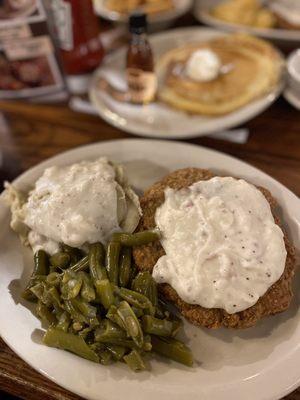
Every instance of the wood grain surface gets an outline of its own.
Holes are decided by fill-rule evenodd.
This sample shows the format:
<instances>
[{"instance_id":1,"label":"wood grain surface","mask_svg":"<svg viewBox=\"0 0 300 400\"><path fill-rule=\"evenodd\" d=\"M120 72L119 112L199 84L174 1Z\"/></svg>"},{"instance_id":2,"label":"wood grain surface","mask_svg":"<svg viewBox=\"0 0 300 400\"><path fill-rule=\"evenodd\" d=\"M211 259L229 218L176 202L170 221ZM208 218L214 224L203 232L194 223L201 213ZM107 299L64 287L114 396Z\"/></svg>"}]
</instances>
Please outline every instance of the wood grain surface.
<instances>
[{"instance_id":1,"label":"wood grain surface","mask_svg":"<svg viewBox=\"0 0 300 400\"><path fill-rule=\"evenodd\" d=\"M0 110L5 113L7 124L0 124L0 150L2 154L2 165L0 169L1 185L4 179L12 179L20 173L41 161L47 158L74 147L99 141L133 137L110 126L97 117L72 112L66 105L34 105L23 102L0 102ZM272 107L261 115L245 125L250 131L250 136L247 144L238 144L206 137L189 140L188 142L213 148L233 155L254 165L277 179L299 196L300 192L300 113L287 104L283 99L279 99ZM0 390L16 395L27 400L74 400L80 398L61 388L36 372L11 351L5 343L0 339ZM300 389L285 397L286 400L300 400Z\"/></svg>"}]
</instances>

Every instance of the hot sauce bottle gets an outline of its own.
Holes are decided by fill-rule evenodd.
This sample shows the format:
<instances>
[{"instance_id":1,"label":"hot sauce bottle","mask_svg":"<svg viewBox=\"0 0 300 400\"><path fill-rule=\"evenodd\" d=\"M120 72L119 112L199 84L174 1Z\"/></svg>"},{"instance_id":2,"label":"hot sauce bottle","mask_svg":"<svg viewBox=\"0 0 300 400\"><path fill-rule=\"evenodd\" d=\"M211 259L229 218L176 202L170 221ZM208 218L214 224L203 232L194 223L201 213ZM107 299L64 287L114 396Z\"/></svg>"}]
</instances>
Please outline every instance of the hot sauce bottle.
<instances>
[{"instance_id":1,"label":"hot sauce bottle","mask_svg":"<svg viewBox=\"0 0 300 400\"><path fill-rule=\"evenodd\" d=\"M99 26L97 17L94 13L92 0L51 0L51 7L53 12L56 29L58 34L59 40L65 72L70 75L78 75L88 73L94 70L100 63L104 55L104 51L99 38Z\"/></svg>"},{"instance_id":2,"label":"hot sauce bottle","mask_svg":"<svg viewBox=\"0 0 300 400\"><path fill-rule=\"evenodd\" d=\"M151 47L147 38L147 21L146 14L140 13L135 13L130 16L129 23L129 28L131 36L127 53L126 74L128 89L128 95L131 102L138 104L145 104L154 100L157 89L157 79L154 70L154 61Z\"/></svg>"}]
</instances>

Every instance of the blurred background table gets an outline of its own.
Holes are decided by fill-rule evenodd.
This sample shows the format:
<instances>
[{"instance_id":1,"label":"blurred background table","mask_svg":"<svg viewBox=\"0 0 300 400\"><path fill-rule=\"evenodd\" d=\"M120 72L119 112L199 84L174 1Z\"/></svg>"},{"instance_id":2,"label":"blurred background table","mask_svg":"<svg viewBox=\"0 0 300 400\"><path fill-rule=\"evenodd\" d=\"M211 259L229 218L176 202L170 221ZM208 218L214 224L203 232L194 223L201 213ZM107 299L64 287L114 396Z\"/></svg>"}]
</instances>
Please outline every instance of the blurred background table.
<instances>
[{"instance_id":1,"label":"blurred background table","mask_svg":"<svg viewBox=\"0 0 300 400\"><path fill-rule=\"evenodd\" d=\"M82 145L100 141L134 137L110 126L97 117L73 112L65 104L55 105L38 105L22 102L0 102L0 110L4 113L5 119L0 126L0 147L2 162L0 167L1 185L5 179L12 179L25 170L45 159L66 150ZM281 98L268 110L244 126L250 130L250 135L246 144L240 144L208 137L201 137L187 142L205 146L228 153L248 162L269 174L281 182L299 196L300 192L300 114ZM46 400L50 399L71 400L80 398L56 385L33 370L8 348L0 338L0 390L20 397L27 400ZM285 398L287 400L300 400L300 389Z\"/></svg>"}]
</instances>

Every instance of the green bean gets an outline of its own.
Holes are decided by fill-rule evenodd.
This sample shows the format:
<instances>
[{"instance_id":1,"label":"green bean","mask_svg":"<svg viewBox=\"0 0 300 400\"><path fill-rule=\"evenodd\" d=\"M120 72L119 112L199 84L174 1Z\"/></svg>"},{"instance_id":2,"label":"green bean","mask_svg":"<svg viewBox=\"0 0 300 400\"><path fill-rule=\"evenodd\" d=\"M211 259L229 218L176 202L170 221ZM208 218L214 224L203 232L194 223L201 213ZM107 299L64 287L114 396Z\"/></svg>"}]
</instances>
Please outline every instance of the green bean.
<instances>
[{"instance_id":1,"label":"green bean","mask_svg":"<svg viewBox=\"0 0 300 400\"><path fill-rule=\"evenodd\" d=\"M168 337L172 336L173 328L173 324L172 322L165 319L163 320L158 319L149 315L146 315L142 317L142 326L143 330L145 333Z\"/></svg>"},{"instance_id":2,"label":"green bean","mask_svg":"<svg viewBox=\"0 0 300 400\"><path fill-rule=\"evenodd\" d=\"M72 271L66 271L63 276L61 288L62 298L68 300L73 299L79 295L82 285L83 281L81 277Z\"/></svg>"},{"instance_id":3,"label":"green bean","mask_svg":"<svg viewBox=\"0 0 300 400\"><path fill-rule=\"evenodd\" d=\"M62 331L67 332L70 325L71 321L69 314L67 312L63 312L59 317L58 322L56 326L56 328L62 330Z\"/></svg>"},{"instance_id":4,"label":"green bean","mask_svg":"<svg viewBox=\"0 0 300 400\"><path fill-rule=\"evenodd\" d=\"M118 284L119 270L119 255L121 247L120 243L111 241L108 245L106 257L106 268L108 273L109 279L112 283L116 285Z\"/></svg>"},{"instance_id":5,"label":"green bean","mask_svg":"<svg viewBox=\"0 0 300 400\"><path fill-rule=\"evenodd\" d=\"M100 322L100 326L96 329L95 334L95 338L96 342L99 342L110 343L111 340L116 339L126 339L126 332L120 328L120 327L109 320L105 319Z\"/></svg>"},{"instance_id":6,"label":"green bean","mask_svg":"<svg viewBox=\"0 0 300 400\"><path fill-rule=\"evenodd\" d=\"M145 296L141 294L131 290L124 288L119 288L115 287L115 293L130 304L135 307L140 308L144 310L146 310L152 315L154 315L155 311L155 309L149 299Z\"/></svg>"},{"instance_id":7,"label":"green bean","mask_svg":"<svg viewBox=\"0 0 300 400\"><path fill-rule=\"evenodd\" d=\"M111 284L108 279L104 279L106 280L99 280L95 282L95 286L97 294L102 304L107 311L109 309L111 305L113 305L115 300L113 291L111 285Z\"/></svg>"},{"instance_id":8,"label":"green bean","mask_svg":"<svg viewBox=\"0 0 300 400\"><path fill-rule=\"evenodd\" d=\"M38 283L43 282L46 280L46 276L44 275L37 275L33 277L32 277L24 290L21 295L22 298L28 301L35 302L37 301L37 297L34 294L30 289Z\"/></svg>"},{"instance_id":9,"label":"green bean","mask_svg":"<svg viewBox=\"0 0 300 400\"><path fill-rule=\"evenodd\" d=\"M131 252L132 252L130 247L125 247L121 249L120 260L119 282L119 283L121 287L126 287L129 285L131 276Z\"/></svg>"},{"instance_id":10,"label":"green bean","mask_svg":"<svg viewBox=\"0 0 300 400\"><path fill-rule=\"evenodd\" d=\"M144 335L144 341L143 350L148 352L152 350L152 346L151 337L150 335Z\"/></svg>"},{"instance_id":11,"label":"green bean","mask_svg":"<svg viewBox=\"0 0 300 400\"><path fill-rule=\"evenodd\" d=\"M178 318L174 318L176 319L172 319L173 328L172 331L172 337L175 337L178 333L179 331L182 327L182 321Z\"/></svg>"},{"instance_id":12,"label":"green bean","mask_svg":"<svg viewBox=\"0 0 300 400\"><path fill-rule=\"evenodd\" d=\"M47 275L49 270L49 263L48 256L46 252L42 250L38 250L34 255L34 269L32 277L36 276L37 275Z\"/></svg>"},{"instance_id":13,"label":"green bean","mask_svg":"<svg viewBox=\"0 0 300 400\"><path fill-rule=\"evenodd\" d=\"M36 311L38 316L42 321L48 323L51 327L51 325L55 325L57 322L57 320L54 314L40 301L39 301L37 305Z\"/></svg>"},{"instance_id":14,"label":"green bean","mask_svg":"<svg viewBox=\"0 0 300 400\"><path fill-rule=\"evenodd\" d=\"M125 233L117 232L112 235L112 241L117 242L119 242L122 246L126 246L133 247L138 246L145 245L151 242L158 240L160 237L158 230L147 230L149 231L145 231L131 234L129 233Z\"/></svg>"},{"instance_id":15,"label":"green bean","mask_svg":"<svg viewBox=\"0 0 300 400\"><path fill-rule=\"evenodd\" d=\"M126 328L123 322L117 313L117 307L114 305L112 305L109 309L106 315L107 318L111 321L117 325L122 329L125 331L126 331Z\"/></svg>"},{"instance_id":16,"label":"green bean","mask_svg":"<svg viewBox=\"0 0 300 400\"><path fill-rule=\"evenodd\" d=\"M129 354L124 356L123 358L127 365L134 371L139 371L146 370L147 368L139 352L138 351L134 349Z\"/></svg>"},{"instance_id":17,"label":"green bean","mask_svg":"<svg viewBox=\"0 0 300 400\"><path fill-rule=\"evenodd\" d=\"M110 352L115 360L120 361L124 356L127 350L126 347L118 345L108 344L106 344L106 347L109 352L110 350Z\"/></svg>"},{"instance_id":18,"label":"green bean","mask_svg":"<svg viewBox=\"0 0 300 400\"><path fill-rule=\"evenodd\" d=\"M142 317L144 314L144 310L141 308L139 308L132 306L131 307L137 317L138 318Z\"/></svg>"},{"instance_id":19,"label":"green bean","mask_svg":"<svg viewBox=\"0 0 300 400\"><path fill-rule=\"evenodd\" d=\"M130 287L130 283L132 283L132 282L136 276L137 274L137 267L134 262L131 267L131 272L130 281L128 287Z\"/></svg>"},{"instance_id":20,"label":"green bean","mask_svg":"<svg viewBox=\"0 0 300 400\"><path fill-rule=\"evenodd\" d=\"M59 287L60 283L61 283L62 275L56 272L53 272L49 274L46 279L47 284L49 284L51 286Z\"/></svg>"},{"instance_id":21,"label":"green bean","mask_svg":"<svg viewBox=\"0 0 300 400\"><path fill-rule=\"evenodd\" d=\"M63 307L61 302L60 295L56 288L54 286L49 288L47 293L48 293L50 300L55 307L56 308L58 309Z\"/></svg>"},{"instance_id":22,"label":"green bean","mask_svg":"<svg viewBox=\"0 0 300 400\"><path fill-rule=\"evenodd\" d=\"M151 340L148 340L149 335L147 335L147 339L145 343L143 345L142 349L138 347L134 341L130 339L126 338L108 338L106 341L105 339L101 342L94 342L97 343L102 343L106 345L106 346L111 345L115 345L124 347L127 349L135 349L139 351L151 351L152 346L151 344Z\"/></svg>"},{"instance_id":23,"label":"green bean","mask_svg":"<svg viewBox=\"0 0 300 400\"><path fill-rule=\"evenodd\" d=\"M95 352L88 346L82 337L69 333L64 332L61 330L53 328L49 328L45 334L43 338L43 343L51 347L55 347L61 349L67 350L78 355L79 356L94 362L99 362L99 358Z\"/></svg>"},{"instance_id":24,"label":"green bean","mask_svg":"<svg viewBox=\"0 0 300 400\"><path fill-rule=\"evenodd\" d=\"M97 353L99 357L99 360L102 365L109 365L113 362L112 355L110 351L106 349L105 349L103 350L102 350Z\"/></svg>"},{"instance_id":25,"label":"green bean","mask_svg":"<svg viewBox=\"0 0 300 400\"><path fill-rule=\"evenodd\" d=\"M139 348L142 348L143 344L143 333L139 322L133 311L127 301L122 301L117 309L117 315L119 316L123 323L126 328L127 333L133 340Z\"/></svg>"},{"instance_id":26,"label":"green bean","mask_svg":"<svg viewBox=\"0 0 300 400\"><path fill-rule=\"evenodd\" d=\"M67 312L71 315L72 319L73 319L79 322L83 322L88 323L87 319L76 309L74 305L72 300L65 300L64 303L64 307Z\"/></svg>"},{"instance_id":27,"label":"green bean","mask_svg":"<svg viewBox=\"0 0 300 400\"><path fill-rule=\"evenodd\" d=\"M69 270L74 271L72 272L77 272L87 270L89 266L89 261L88 256L86 256L82 258L70 267Z\"/></svg>"},{"instance_id":28,"label":"green bean","mask_svg":"<svg viewBox=\"0 0 300 400\"><path fill-rule=\"evenodd\" d=\"M35 296L38 300L39 300L44 304L48 306L51 306L51 302L49 298L46 295L45 291L46 287L44 282L40 282L30 288L30 290Z\"/></svg>"},{"instance_id":29,"label":"green bean","mask_svg":"<svg viewBox=\"0 0 300 400\"><path fill-rule=\"evenodd\" d=\"M87 338L91 335L95 328L92 326L88 326L90 327L87 327L81 330L78 334L85 340L87 340Z\"/></svg>"},{"instance_id":30,"label":"green bean","mask_svg":"<svg viewBox=\"0 0 300 400\"><path fill-rule=\"evenodd\" d=\"M31 301L35 301L36 297L30 289L33 286L37 283L35 280L38 276L45 276L48 274L49 270L49 263L48 256L46 252L42 250L38 250L34 255L34 267L30 280L22 294L22 297L27 300Z\"/></svg>"},{"instance_id":31,"label":"green bean","mask_svg":"<svg viewBox=\"0 0 300 400\"><path fill-rule=\"evenodd\" d=\"M82 298L88 302L94 301L96 297L95 291L91 281L90 276L86 273L82 271L77 274L82 278L82 285L80 295L81 293Z\"/></svg>"},{"instance_id":32,"label":"green bean","mask_svg":"<svg viewBox=\"0 0 300 400\"><path fill-rule=\"evenodd\" d=\"M104 264L105 262L105 251L103 245L100 243L95 243L90 246L88 258L89 258L89 266L90 274L94 283L99 280L107 279L107 272Z\"/></svg>"},{"instance_id":33,"label":"green bean","mask_svg":"<svg viewBox=\"0 0 300 400\"><path fill-rule=\"evenodd\" d=\"M183 364L191 367L193 364L193 357L190 349L181 342L177 340L169 338L161 338L163 337L158 338L157 336L152 336L152 347L155 352L161 355Z\"/></svg>"},{"instance_id":34,"label":"green bean","mask_svg":"<svg viewBox=\"0 0 300 400\"><path fill-rule=\"evenodd\" d=\"M75 330L76 334L83 329L83 324L80 322L76 321L75 322L74 321L72 325L74 332Z\"/></svg>"},{"instance_id":35,"label":"green bean","mask_svg":"<svg viewBox=\"0 0 300 400\"><path fill-rule=\"evenodd\" d=\"M61 251L56 253L50 257L50 263L52 267L64 269L69 266L71 259L69 254Z\"/></svg>"},{"instance_id":36,"label":"green bean","mask_svg":"<svg viewBox=\"0 0 300 400\"><path fill-rule=\"evenodd\" d=\"M65 244L62 244L62 251L70 256L70 265L73 266L79 262L79 260L81 260L83 256L82 253L82 251L76 248L74 248Z\"/></svg>"},{"instance_id":37,"label":"green bean","mask_svg":"<svg viewBox=\"0 0 300 400\"><path fill-rule=\"evenodd\" d=\"M148 298L155 307L156 307L158 303L157 286L157 285L153 278L149 272L140 272L135 278L132 283L132 290L142 294Z\"/></svg>"},{"instance_id":38,"label":"green bean","mask_svg":"<svg viewBox=\"0 0 300 400\"><path fill-rule=\"evenodd\" d=\"M72 299L72 305L85 317L89 319L97 318L96 317L97 310L96 307L92 306L86 302L85 302L81 299L76 298Z\"/></svg>"}]
</instances>

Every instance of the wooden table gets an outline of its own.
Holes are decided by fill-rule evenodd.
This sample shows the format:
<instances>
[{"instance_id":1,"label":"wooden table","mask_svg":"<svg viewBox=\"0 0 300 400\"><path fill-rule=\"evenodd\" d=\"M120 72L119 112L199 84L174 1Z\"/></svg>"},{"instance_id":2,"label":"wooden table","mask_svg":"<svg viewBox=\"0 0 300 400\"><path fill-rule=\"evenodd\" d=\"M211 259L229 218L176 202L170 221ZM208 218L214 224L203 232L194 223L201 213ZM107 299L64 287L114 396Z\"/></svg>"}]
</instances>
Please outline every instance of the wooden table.
<instances>
[{"instance_id":1,"label":"wooden table","mask_svg":"<svg viewBox=\"0 0 300 400\"><path fill-rule=\"evenodd\" d=\"M111 139L132 137L108 125L99 118L73 112L63 105L33 105L26 103L0 102L0 109L5 113L8 124L8 129L0 126L0 150L3 154L3 165L1 171L1 179L11 179L21 172L45 159L68 149L85 144ZM300 113L290 107L283 99L279 99L272 107L261 115L245 125L250 131L250 138L246 144L238 144L206 137L190 140L189 142L199 145L203 145L229 153L254 165L277 179L299 196L300 192ZM52 399L69 400L79 398L56 385L40 375L27 365L17 356L0 339L0 389L28 400ZM292 394L285 398L289 400L300 400L300 388Z\"/></svg>"}]
</instances>

